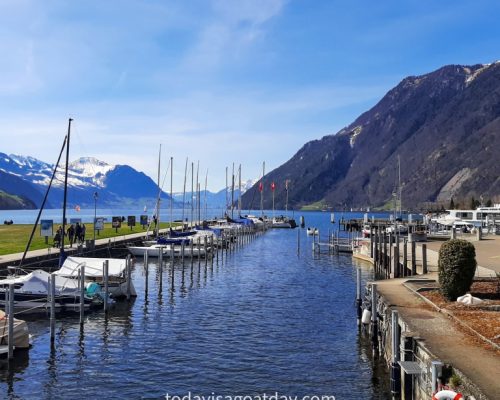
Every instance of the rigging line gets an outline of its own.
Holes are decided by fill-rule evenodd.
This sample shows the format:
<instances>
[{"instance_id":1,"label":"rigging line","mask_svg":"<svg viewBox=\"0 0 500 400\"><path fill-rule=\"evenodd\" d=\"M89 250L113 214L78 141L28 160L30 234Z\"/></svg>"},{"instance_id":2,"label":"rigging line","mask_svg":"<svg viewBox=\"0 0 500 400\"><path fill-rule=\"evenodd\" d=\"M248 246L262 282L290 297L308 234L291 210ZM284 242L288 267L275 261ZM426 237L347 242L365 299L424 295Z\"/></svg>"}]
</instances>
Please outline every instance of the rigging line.
<instances>
[{"instance_id":1,"label":"rigging line","mask_svg":"<svg viewBox=\"0 0 500 400\"><path fill-rule=\"evenodd\" d=\"M29 239L22 257L19 263L18 267L21 267L25 259L35 233L44 207L47 200L50 189L59 164L67 142L68 136L66 135L64 139L62 147L55 167L50 181L46 191L45 195L35 222Z\"/></svg>"}]
</instances>

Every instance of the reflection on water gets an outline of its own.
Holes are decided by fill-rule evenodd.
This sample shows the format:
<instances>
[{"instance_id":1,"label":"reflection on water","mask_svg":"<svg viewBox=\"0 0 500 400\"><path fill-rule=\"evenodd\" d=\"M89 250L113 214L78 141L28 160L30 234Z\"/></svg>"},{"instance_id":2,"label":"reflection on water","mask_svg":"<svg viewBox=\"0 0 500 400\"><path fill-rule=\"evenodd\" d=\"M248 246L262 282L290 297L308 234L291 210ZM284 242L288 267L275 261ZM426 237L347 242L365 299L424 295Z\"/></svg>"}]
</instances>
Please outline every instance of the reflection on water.
<instances>
[{"instance_id":1,"label":"reflection on water","mask_svg":"<svg viewBox=\"0 0 500 400\"><path fill-rule=\"evenodd\" d=\"M299 258L296 252L297 230L277 230L269 232L219 260L167 263L161 269L153 259L147 270L141 262L135 262L133 277L138 294L135 300L114 303L107 316L102 312L89 313L82 328L76 315L58 319L55 346L51 351L48 318L29 322L30 330L33 334L33 346L23 358L18 353L11 367L2 363L0 373L0 392L11 398L138 398L145 397L160 398L166 394L232 395L245 394L279 393L296 396L329 394L341 399L384 399L388 397L388 380L384 367L371 359L370 343L358 334L354 304L356 272L349 255L323 255L315 260L311 253L311 239L301 230L302 249ZM330 225L328 214L316 213L306 216L326 232ZM363 282L371 278L371 269L362 269Z\"/></svg>"}]
</instances>

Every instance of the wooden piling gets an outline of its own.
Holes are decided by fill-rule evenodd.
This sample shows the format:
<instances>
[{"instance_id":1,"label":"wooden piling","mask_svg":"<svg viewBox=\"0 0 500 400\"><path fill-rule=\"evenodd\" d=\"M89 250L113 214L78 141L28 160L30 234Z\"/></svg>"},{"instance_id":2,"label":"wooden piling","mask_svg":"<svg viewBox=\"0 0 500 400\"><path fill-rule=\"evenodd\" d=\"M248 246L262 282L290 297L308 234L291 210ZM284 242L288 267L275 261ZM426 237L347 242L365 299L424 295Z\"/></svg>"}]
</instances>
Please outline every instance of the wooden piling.
<instances>
[{"instance_id":1,"label":"wooden piling","mask_svg":"<svg viewBox=\"0 0 500 400\"><path fill-rule=\"evenodd\" d=\"M104 286L104 311L107 315L108 312L108 308L109 290L109 260L105 260L103 264L103 270L104 278L103 276Z\"/></svg>"},{"instance_id":2,"label":"wooden piling","mask_svg":"<svg viewBox=\"0 0 500 400\"><path fill-rule=\"evenodd\" d=\"M422 246L422 262L423 274L427 274L428 273L427 258L427 248L425 243L423 243Z\"/></svg>"},{"instance_id":3,"label":"wooden piling","mask_svg":"<svg viewBox=\"0 0 500 400\"><path fill-rule=\"evenodd\" d=\"M8 356L9 360L14 358L13 354L14 346L14 295L15 297L14 290L14 284L8 284L9 298L9 302L8 325Z\"/></svg>"},{"instance_id":4,"label":"wooden piling","mask_svg":"<svg viewBox=\"0 0 500 400\"><path fill-rule=\"evenodd\" d=\"M55 341L55 285L56 275L52 273L50 276L50 283L49 287L50 295L50 338L51 346L53 346Z\"/></svg>"},{"instance_id":5,"label":"wooden piling","mask_svg":"<svg viewBox=\"0 0 500 400\"><path fill-rule=\"evenodd\" d=\"M85 266L83 263L80 267L80 324L83 328L84 320L84 315L85 295Z\"/></svg>"},{"instance_id":6,"label":"wooden piling","mask_svg":"<svg viewBox=\"0 0 500 400\"><path fill-rule=\"evenodd\" d=\"M411 275L414 276L417 274L416 267L416 245L415 241L412 241L411 244Z\"/></svg>"}]
</instances>

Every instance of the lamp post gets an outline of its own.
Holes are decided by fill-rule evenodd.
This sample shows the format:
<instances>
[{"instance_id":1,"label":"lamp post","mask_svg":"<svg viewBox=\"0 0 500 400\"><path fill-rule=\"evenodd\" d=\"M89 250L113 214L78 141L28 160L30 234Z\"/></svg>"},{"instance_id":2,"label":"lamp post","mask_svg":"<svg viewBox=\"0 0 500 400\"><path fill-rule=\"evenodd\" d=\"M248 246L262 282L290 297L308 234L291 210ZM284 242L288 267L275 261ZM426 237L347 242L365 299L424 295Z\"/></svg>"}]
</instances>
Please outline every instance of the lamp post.
<instances>
[{"instance_id":1,"label":"lamp post","mask_svg":"<svg viewBox=\"0 0 500 400\"><path fill-rule=\"evenodd\" d=\"M95 245L96 235L96 208L98 196L98 192L94 192L93 196L94 198L94 218L93 231L93 235L94 243Z\"/></svg>"}]
</instances>

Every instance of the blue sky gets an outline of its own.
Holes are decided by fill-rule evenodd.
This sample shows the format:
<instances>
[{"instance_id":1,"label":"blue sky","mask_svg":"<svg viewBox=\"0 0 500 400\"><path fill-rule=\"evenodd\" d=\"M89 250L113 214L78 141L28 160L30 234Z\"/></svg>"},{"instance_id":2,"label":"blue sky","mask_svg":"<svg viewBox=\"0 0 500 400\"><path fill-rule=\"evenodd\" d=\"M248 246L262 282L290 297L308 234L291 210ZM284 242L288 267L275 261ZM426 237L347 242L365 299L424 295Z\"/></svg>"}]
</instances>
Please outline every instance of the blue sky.
<instances>
[{"instance_id":1,"label":"blue sky","mask_svg":"<svg viewBox=\"0 0 500 400\"><path fill-rule=\"evenodd\" d=\"M70 157L92 156L110 163L128 164L156 179L158 144L162 144L164 166L170 156L174 157L175 190L181 190L186 157L199 164L202 177L208 171L208 189L219 190L225 185L225 167L241 163L243 179L259 178L264 160L268 172L288 160L307 142L338 131L376 103L386 92L407 76L427 73L447 64L489 63L499 59L500 27L500 1L431 0L343 1L329 0L119 0L114 1L0 0L0 152L33 156L47 162L55 162L70 117L75 118Z\"/></svg>"}]
</instances>

